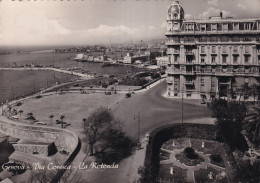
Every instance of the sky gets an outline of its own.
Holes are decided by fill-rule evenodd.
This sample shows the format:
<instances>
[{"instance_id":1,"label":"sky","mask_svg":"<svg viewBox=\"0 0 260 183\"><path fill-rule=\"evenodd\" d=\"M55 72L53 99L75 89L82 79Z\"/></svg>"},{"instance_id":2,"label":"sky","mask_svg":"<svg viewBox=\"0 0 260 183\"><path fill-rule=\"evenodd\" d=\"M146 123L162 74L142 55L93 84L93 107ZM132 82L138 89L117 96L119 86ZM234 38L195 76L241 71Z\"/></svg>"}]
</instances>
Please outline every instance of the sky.
<instances>
[{"instance_id":1,"label":"sky","mask_svg":"<svg viewBox=\"0 0 260 183\"><path fill-rule=\"evenodd\" d=\"M5 46L20 45L24 46L37 45L70 45L93 44L123 43L131 41L137 42L141 40L158 39L163 38L166 31L166 20L167 10L173 1L167 0L36 0L14 0L0 0L0 45ZM185 18L217 16L221 10L225 16L244 17L260 17L260 0L178 0L185 10Z\"/></svg>"}]
</instances>

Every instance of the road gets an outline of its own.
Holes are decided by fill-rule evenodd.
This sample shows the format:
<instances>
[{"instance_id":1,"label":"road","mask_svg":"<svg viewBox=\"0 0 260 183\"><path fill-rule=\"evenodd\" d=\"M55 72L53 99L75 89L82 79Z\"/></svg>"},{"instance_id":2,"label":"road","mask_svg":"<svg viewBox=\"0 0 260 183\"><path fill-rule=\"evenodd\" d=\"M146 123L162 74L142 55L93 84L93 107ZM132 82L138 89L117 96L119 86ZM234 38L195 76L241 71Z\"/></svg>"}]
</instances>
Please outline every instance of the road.
<instances>
[{"instance_id":1,"label":"road","mask_svg":"<svg viewBox=\"0 0 260 183\"><path fill-rule=\"evenodd\" d=\"M116 116L122 120L124 125L123 128L127 135L134 138L137 138L138 130L138 112L140 112L140 136L144 136L146 132L150 132L157 127L168 124L181 122L182 114L181 99L169 99L162 96L166 91L166 82L162 82L156 86L145 93L139 94L133 94L132 97L124 99L117 105L112 109ZM183 104L184 114L184 122L208 123L212 123L214 121L210 117L210 112L208 108L197 100L190 99L186 99Z\"/></svg>"},{"instance_id":2,"label":"road","mask_svg":"<svg viewBox=\"0 0 260 183\"><path fill-rule=\"evenodd\" d=\"M127 135L133 138L137 139L138 115L138 111L140 111L140 135L142 140L146 133L146 132L150 132L157 127L168 124L181 122L181 99L169 99L162 96L166 91L166 82L162 82L148 91L143 93L134 94L129 98L125 98L112 108L112 110L116 117L120 118L123 124L123 129ZM105 183L112 183L131 182L132 177L138 177L137 170L143 163L145 156L145 149L141 152L137 151L130 157L123 160L119 163L119 169L112 169L100 171L90 171L87 173L81 171L80 170L76 176L81 176L83 181ZM184 100L184 122L212 123L213 121L210 117L210 112L205 105L200 104L199 100Z\"/></svg>"},{"instance_id":3,"label":"road","mask_svg":"<svg viewBox=\"0 0 260 183\"><path fill-rule=\"evenodd\" d=\"M162 96L166 90L166 82L162 82L146 92L142 93L134 94L129 98L124 98L117 104L113 106L111 110L113 111L116 117L120 118L123 124L123 129L127 135L133 138L137 139L138 116L138 111L140 111L140 135L142 140L147 131L151 132L154 128L171 123L177 123L181 122L181 99L169 99ZM80 176L80 182L114 183L131 182L130 180L134 177L138 177L137 170L143 163L145 155L145 149L137 151L131 156L121 161L118 169L92 170L93 169L85 170L79 170L74 177L79 178ZM205 105L200 104L199 100L184 100L184 122L212 123L212 119L210 117L210 112ZM91 161L88 156L84 161L86 163Z\"/></svg>"}]
</instances>

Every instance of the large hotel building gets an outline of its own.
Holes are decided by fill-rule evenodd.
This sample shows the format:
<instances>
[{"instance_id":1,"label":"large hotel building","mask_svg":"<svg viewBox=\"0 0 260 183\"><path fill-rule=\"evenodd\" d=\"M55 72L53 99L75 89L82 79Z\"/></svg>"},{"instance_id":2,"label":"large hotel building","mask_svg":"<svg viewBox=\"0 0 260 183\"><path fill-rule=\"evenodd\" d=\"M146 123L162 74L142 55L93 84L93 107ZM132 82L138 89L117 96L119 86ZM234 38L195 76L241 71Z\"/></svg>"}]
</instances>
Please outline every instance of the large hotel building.
<instances>
[{"instance_id":1,"label":"large hotel building","mask_svg":"<svg viewBox=\"0 0 260 183\"><path fill-rule=\"evenodd\" d=\"M218 16L206 18L192 19L184 19L184 10L177 0L168 8L167 23L166 42L169 61L167 69L167 95L170 97L182 97L180 96L195 98L211 98L225 96L236 98L236 92L242 85L246 84L250 85L259 84L260 54L260 18L243 18L223 17L222 13Z\"/></svg>"}]
</instances>

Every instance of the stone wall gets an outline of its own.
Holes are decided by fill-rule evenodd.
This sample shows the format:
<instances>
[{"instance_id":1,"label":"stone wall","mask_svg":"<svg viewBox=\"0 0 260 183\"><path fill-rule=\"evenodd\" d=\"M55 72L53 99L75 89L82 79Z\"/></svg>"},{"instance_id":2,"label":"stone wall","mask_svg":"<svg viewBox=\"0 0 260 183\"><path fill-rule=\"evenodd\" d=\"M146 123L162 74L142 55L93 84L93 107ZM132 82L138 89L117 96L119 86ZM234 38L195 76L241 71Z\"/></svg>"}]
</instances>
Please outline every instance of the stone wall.
<instances>
[{"instance_id":1,"label":"stone wall","mask_svg":"<svg viewBox=\"0 0 260 183\"><path fill-rule=\"evenodd\" d=\"M75 133L65 129L61 129L48 127L37 126L31 125L27 125L10 121L4 121L0 120L0 132L1 132L10 136L18 138L23 140L34 141L51 143L54 142L56 146L60 149L65 150L71 153L76 147L78 143L78 138L76 134Z\"/></svg>"}]
</instances>

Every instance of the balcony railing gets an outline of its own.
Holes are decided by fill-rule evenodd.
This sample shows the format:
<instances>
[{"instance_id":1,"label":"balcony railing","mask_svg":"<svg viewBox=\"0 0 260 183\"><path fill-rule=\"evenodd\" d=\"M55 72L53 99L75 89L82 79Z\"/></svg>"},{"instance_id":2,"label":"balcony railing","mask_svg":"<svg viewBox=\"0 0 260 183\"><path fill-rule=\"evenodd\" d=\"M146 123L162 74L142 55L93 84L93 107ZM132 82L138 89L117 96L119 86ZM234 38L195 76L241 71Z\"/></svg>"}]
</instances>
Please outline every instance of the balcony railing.
<instances>
[{"instance_id":1,"label":"balcony railing","mask_svg":"<svg viewBox=\"0 0 260 183\"><path fill-rule=\"evenodd\" d=\"M193 56L195 54L191 51L187 51L184 53L188 56Z\"/></svg>"},{"instance_id":2,"label":"balcony railing","mask_svg":"<svg viewBox=\"0 0 260 183\"><path fill-rule=\"evenodd\" d=\"M193 61L186 61L185 64L189 65L193 65L194 64Z\"/></svg>"},{"instance_id":3,"label":"balcony railing","mask_svg":"<svg viewBox=\"0 0 260 183\"><path fill-rule=\"evenodd\" d=\"M194 81L185 81L185 85L194 85Z\"/></svg>"}]
</instances>

